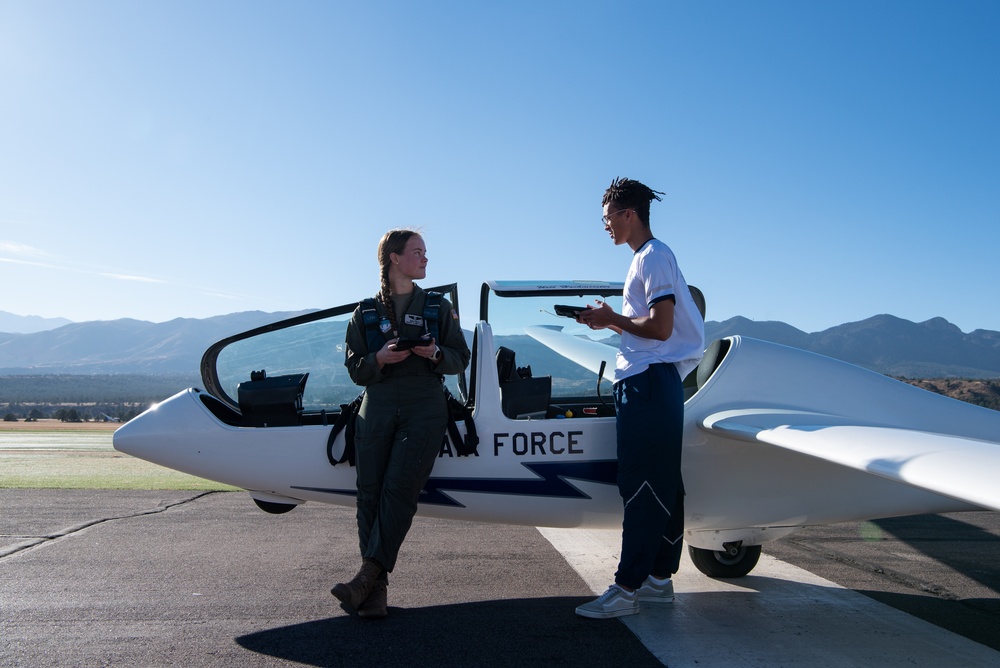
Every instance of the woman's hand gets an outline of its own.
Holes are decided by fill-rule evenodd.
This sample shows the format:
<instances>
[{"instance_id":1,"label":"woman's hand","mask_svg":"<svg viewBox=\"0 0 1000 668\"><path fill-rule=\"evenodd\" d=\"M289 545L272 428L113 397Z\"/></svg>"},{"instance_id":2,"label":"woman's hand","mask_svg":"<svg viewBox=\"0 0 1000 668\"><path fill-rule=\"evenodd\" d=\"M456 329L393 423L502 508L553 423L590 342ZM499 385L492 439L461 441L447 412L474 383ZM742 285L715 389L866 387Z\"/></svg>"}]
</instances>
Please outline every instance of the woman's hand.
<instances>
[{"instance_id":1,"label":"woman's hand","mask_svg":"<svg viewBox=\"0 0 1000 668\"><path fill-rule=\"evenodd\" d=\"M437 352L437 347L433 338L428 338L426 344L419 346L415 346L410 350L417 355L426 359L434 361L434 357Z\"/></svg>"},{"instance_id":2,"label":"woman's hand","mask_svg":"<svg viewBox=\"0 0 1000 668\"><path fill-rule=\"evenodd\" d=\"M398 337L386 342L380 350L375 354L380 368L387 364L392 364L400 362L404 360L410 356L411 352L417 349L397 350L395 345L398 340Z\"/></svg>"}]
</instances>

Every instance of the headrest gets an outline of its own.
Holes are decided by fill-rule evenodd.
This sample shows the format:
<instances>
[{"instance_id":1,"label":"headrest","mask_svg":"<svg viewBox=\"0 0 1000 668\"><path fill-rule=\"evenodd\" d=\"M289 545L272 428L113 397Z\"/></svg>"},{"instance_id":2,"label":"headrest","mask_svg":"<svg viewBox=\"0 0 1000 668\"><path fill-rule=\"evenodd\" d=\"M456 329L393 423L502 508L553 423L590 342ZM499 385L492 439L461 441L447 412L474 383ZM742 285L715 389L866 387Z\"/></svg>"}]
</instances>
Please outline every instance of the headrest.
<instances>
[{"instance_id":1,"label":"headrest","mask_svg":"<svg viewBox=\"0 0 1000 668\"><path fill-rule=\"evenodd\" d=\"M728 352L731 342L727 339L715 339L706 349L704 355L696 371L697 385L699 389L705 384L717 368Z\"/></svg>"}]
</instances>

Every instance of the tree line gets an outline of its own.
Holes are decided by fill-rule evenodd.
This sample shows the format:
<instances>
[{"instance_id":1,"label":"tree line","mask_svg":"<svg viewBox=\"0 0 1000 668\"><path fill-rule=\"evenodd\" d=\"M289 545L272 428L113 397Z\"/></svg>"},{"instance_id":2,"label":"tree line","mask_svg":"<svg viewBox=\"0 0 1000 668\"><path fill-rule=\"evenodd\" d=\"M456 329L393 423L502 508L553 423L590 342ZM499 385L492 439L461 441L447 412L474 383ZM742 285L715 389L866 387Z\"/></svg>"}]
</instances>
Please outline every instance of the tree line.
<instances>
[{"instance_id":1,"label":"tree line","mask_svg":"<svg viewBox=\"0 0 1000 668\"><path fill-rule=\"evenodd\" d=\"M3 421L8 422L26 421L31 422L43 419L54 419L65 422L105 421L114 422L126 422L135 417L151 406L153 402L146 404L118 404L114 405L104 404L71 405L59 404L40 404L24 405L16 403L0 404L0 411Z\"/></svg>"},{"instance_id":2,"label":"tree line","mask_svg":"<svg viewBox=\"0 0 1000 668\"><path fill-rule=\"evenodd\" d=\"M55 419L70 422L97 420L127 421L152 405L186 388L201 385L200 380L185 374L144 375L138 374L109 374L91 375L50 374L46 375L16 375L0 376L0 413L5 421Z\"/></svg>"},{"instance_id":3,"label":"tree line","mask_svg":"<svg viewBox=\"0 0 1000 668\"><path fill-rule=\"evenodd\" d=\"M145 375L139 374L112 374L90 375L52 374L48 375L16 375L0 376L0 415L6 421L56 419L69 422L97 420L127 421L156 403L184 389L201 385L200 379L184 374ZM1000 410L1000 379L899 379L927 390L995 410Z\"/></svg>"}]
</instances>

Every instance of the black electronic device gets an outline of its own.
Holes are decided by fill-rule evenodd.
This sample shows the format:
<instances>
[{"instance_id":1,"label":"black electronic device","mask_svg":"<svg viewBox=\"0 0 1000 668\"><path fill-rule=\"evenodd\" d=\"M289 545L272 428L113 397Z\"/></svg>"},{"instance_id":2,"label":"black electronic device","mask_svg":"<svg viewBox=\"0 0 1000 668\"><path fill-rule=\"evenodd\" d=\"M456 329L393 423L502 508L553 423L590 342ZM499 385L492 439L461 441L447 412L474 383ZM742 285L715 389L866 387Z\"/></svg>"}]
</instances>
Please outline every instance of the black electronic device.
<instances>
[{"instance_id":1,"label":"black electronic device","mask_svg":"<svg viewBox=\"0 0 1000 668\"><path fill-rule=\"evenodd\" d=\"M394 345L396 350L408 350L416 347L420 347L430 345L431 339L400 337Z\"/></svg>"},{"instance_id":2,"label":"black electronic device","mask_svg":"<svg viewBox=\"0 0 1000 668\"><path fill-rule=\"evenodd\" d=\"M576 319L580 313L587 310L588 306L576 306L555 304L554 307L556 315Z\"/></svg>"}]
</instances>

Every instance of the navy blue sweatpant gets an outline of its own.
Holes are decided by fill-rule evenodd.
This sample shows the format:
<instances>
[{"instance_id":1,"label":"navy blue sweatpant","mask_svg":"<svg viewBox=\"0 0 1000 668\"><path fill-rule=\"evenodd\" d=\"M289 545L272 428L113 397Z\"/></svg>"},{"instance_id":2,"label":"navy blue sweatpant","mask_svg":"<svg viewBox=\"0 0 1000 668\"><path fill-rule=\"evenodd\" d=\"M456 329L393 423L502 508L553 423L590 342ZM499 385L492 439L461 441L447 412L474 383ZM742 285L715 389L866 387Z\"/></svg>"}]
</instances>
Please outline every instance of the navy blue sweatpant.
<instances>
[{"instance_id":1,"label":"navy blue sweatpant","mask_svg":"<svg viewBox=\"0 0 1000 668\"><path fill-rule=\"evenodd\" d=\"M682 382L673 363L653 364L645 371L617 382L613 389L617 418L618 487L624 503L624 513L621 558L614 581L629 588L638 588L648 575L666 576L677 572L681 555L684 518L683 503L684 491L681 473L681 455L684 396Z\"/></svg>"}]
</instances>

